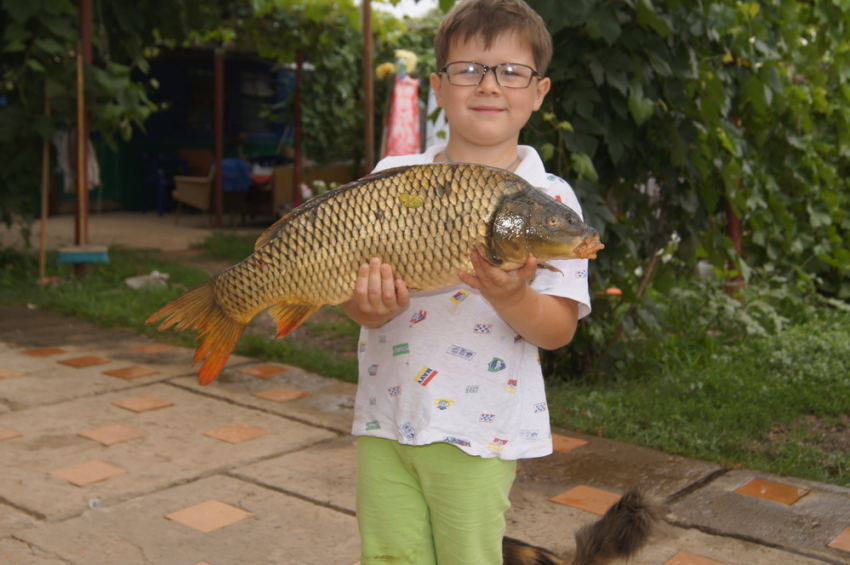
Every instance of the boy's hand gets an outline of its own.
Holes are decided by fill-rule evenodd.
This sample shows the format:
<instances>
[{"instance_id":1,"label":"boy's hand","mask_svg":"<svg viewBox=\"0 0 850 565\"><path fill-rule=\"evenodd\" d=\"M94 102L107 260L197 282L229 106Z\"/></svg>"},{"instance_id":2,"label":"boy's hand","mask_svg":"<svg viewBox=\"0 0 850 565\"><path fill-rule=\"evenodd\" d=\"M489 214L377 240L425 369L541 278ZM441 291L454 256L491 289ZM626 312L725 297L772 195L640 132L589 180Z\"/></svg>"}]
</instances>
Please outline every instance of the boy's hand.
<instances>
[{"instance_id":1,"label":"boy's hand","mask_svg":"<svg viewBox=\"0 0 850 565\"><path fill-rule=\"evenodd\" d=\"M409 304L409 291L404 281L400 279L394 280L391 267L387 263L382 263L380 258L374 256L368 264L361 265L356 282L354 294L343 306L350 317L362 325L369 327L379 327L394 317Z\"/></svg>"},{"instance_id":2,"label":"boy's hand","mask_svg":"<svg viewBox=\"0 0 850 565\"><path fill-rule=\"evenodd\" d=\"M519 299L528 288L527 281L536 276L537 266L537 261L535 257L529 257L525 264L520 268L512 271L505 271L484 259L477 251L473 251L470 256L476 274L472 275L464 271L459 271L458 276L462 282L475 289L479 290L484 298L496 306L500 303Z\"/></svg>"}]
</instances>

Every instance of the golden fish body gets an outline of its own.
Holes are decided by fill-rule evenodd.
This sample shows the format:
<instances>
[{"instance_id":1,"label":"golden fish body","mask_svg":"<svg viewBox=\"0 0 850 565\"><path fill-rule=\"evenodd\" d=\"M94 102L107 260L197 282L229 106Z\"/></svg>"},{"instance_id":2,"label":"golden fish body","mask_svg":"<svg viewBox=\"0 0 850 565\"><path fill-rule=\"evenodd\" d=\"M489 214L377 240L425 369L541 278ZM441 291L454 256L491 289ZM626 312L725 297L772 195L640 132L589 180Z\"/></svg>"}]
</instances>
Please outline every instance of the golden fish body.
<instances>
[{"instance_id":1,"label":"golden fish body","mask_svg":"<svg viewBox=\"0 0 850 565\"><path fill-rule=\"evenodd\" d=\"M147 320L149 324L164 318L160 328L199 329L203 341L196 352L195 362L204 361L198 375L202 385L211 382L222 368L247 323L267 307L278 324L278 336L286 336L323 304L339 304L351 298L360 265L378 256L412 289L427 291L457 285L457 270L472 271L470 252L476 250L493 263L508 269L520 267L531 254L542 260L595 256L595 251L602 248L596 231L582 223L576 212L530 186L526 181L507 171L481 166L442 163L398 168L377 173L314 198L274 224L257 240L254 254L161 308Z\"/></svg>"}]
</instances>

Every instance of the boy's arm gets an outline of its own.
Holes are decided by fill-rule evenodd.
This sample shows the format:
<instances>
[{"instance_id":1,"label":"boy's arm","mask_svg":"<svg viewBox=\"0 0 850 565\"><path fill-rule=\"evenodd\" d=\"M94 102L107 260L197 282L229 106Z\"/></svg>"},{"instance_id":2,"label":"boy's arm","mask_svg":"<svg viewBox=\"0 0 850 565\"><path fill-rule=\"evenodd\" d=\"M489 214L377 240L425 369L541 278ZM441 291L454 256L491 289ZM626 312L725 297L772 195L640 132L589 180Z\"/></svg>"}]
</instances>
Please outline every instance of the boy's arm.
<instances>
[{"instance_id":1,"label":"boy's arm","mask_svg":"<svg viewBox=\"0 0 850 565\"><path fill-rule=\"evenodd\" d=\"M389 265L381 263L380 258L372 258L368 264L364 264L359 268L354 295L347 302L343 303L343 309L353 320L363 326L370 328L378 328L402 312L409 303L409 290L402 279L393 280L393 274Z\"/></svg>"},{"instance_id":2,"label":"boy's arm","mask_svg":"<svg viewBox=\"0 0 850 565\"><path fill-rule=\"evenodd\" d=\"M522 268L506 272L484 260L476 251L471 256L476 276L462 271L457 274L462 282L478 290L510 327L527 341L547 350L556 349L570 343L575 334L578 318L578 302L568 298L539 293L528 285L527 281L536 275L537 263L536 258L530 258Z\"/></svg>"}]
</instances>

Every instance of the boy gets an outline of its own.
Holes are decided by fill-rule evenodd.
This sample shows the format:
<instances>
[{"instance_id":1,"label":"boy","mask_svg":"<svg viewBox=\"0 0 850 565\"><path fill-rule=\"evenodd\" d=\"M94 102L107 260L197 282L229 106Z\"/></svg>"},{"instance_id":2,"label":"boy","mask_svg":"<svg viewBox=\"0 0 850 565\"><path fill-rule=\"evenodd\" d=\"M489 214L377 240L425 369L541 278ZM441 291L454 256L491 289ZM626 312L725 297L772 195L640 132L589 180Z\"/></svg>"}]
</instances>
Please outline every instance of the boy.
<instances>
[{"instance_id":1,"label":"boy","mask_svg":"<svg viewBox=\"0 0 850 565\"><path fill-rule=\"evenodd\" d=\"M537 348L554 349L570 343L578 320L590 312L586 260L553 261L563 274L538 269L534 257L518 270L505 272L472 253L474 273L458 272L461 285L449 290L411 295L402 280L394 280L391 268L377 257L361 267L354 296L343 307L362 326L359 357L360 369L353 433L358 436L357 516L362 538L362 565L391 562L415 565L492 565L502 563L502 545L509 492L515 476L517 459L544 456L552 452L547 405ZM424 154L383 159L374 170L443 161L474 163L509 169L581 213L576 197L565 181L547 174L535 149L518 145L519 134L532 112L539 109L551 85L544 74L552 53L551 38L541 18L521 0L468 0L458 3L440 25L435 41L438 72L429 78L439 104L445 111L450 130L448 145L428 148Z\"/></svg>"}]
</instances>

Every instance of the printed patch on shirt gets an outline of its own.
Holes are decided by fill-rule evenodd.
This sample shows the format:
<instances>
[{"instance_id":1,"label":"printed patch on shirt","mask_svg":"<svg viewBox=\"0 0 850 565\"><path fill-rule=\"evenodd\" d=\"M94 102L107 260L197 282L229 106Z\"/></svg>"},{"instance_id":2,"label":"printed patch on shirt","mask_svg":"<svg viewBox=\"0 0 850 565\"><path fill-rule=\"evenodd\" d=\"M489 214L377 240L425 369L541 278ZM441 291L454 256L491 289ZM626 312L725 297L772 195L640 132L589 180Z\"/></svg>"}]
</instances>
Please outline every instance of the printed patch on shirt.
<instances>
[{"instance_id":1,"label":"printed patch on shirt","mask_svg":"<svg viewBox=\"0 0 850 565\"><path fill-rule=\"evenodd\" d=\"M518 382L518 380L514 379L510 379L509 381L508 379L505 389L505 391L511 393L516 393Z\"/></svg>"},{"instance_id":2,"label":"printed patch on shirt","mask_svg":"<svg viewBox=\"0 0 850 565\"><path fill-rule=\"evenodd\" d=\"M535 357L536 360L538 365L540 365L541 364L540 359L540 357L538 353Z\"/></svg>"},{"instance_id":3,"label":"printed patch on shirt","mask_svg":"<svg viewBox=\"0 0 850 565\"><path fill-rule=\"evenodd\" d=\"M401 393L401 386L392 386L394 387L390 387L387 389L388 395L389 397L399 396Z\"/></svg>"},{"instance_id":4,"label":"printed patch on shirt","mask_svg":"<svg viewBox=\"0 0 850 565\"><path fill-rule=\"evenodd\" d=\"M488 364L488 372L498 372L504 370L506 367L506 363L501 359L494 357Z\"/></svg>"},{"instance_id":5,"label":"printed patch on shirt","mask_svg":"<svg viewBox=\"0 0 850 565\"><path fill-rule=\"evenodd\" d=\"M521 342L525 339L520 335L516 335L514 338L514 343L516 344Z\"/></svg>"},{"instance_id":6,"label":"printed patch on shirt","mask_svg":"<svg viewBox=\"0 0 850 565\"><path fill-rule=\"evenodd\" d=\"M492 331L492 324L475 324L474 326L473 333L480 334L490 334Z\"/></svg>"},{"instance_id":7,"label":"printed patch on shirt","mask_svg":"<svg viewBox=\"0 0 850 565\"><path fill-rule=\"evenodd\" d=\"M377 374L379 365L377 364L372 364L368 369L368 375L371 376L376 376Z\"/></svg>"},{"instance_id":8,"label":"printed patch on shirt","mask_svg":"<svg viewBox=\"0 0 850 565\"><path fill-rule=\"evenodd\" d=\"M403 435L409 440L413 440L415 436L415 431L409 422L407 422L402 424L398 425L398 428Z\"/></svg>"},{"instance_id":9,"label":"printed patch on shirt","mask_svg":"<svg viewBox=\"0 0 850 565\"><path fill-rule=\"evenodd\" d=\"M413 379L414 381L423 386L427 386L432 379L438 374L438 371L427 367L422 367L422 368Z\"/></svg>"},{"instance_id":10,"label":"printed patch on shirt","mask_svg":"<svg viewBox=\"0 0 850 565\"><path fill-rule=\"evenodd\" d=\"M461 289L448 299L455 303L459 304L465 300L471 293L467 290Z\"/></svg>"},{"instance_id":11,"label":"printed patch on shirt","mask_svg":"<svg viewBox=\"0 0 850 565\"><path fill-rule=\"evenodd\" d=\"M487 445L491 449L499 451L503 451L504 447L509 441L509 440L497 438L494 438L490 444Z\"/></svg>"},{"instance_id":12,"label":"printed patch on shirt","mask_svg":"<svg viewBox=\"0 0 850 565\"><path fill-rule=\"evenodd\" d=\"M409 343L403 343L401 344L397 344L392 347L394 357L397 356L410 353Z\"/></svg>"},{"instance_id":13,"label":"printed patch on shirt","mask_svg":"<svg viewBox=\"0 0 850 565\"><path fill-rule=\"evenodd\" d=\"M452 436L444 436L443 442L451 443L456 445L463 446L471 446L471 442L468 440L463 438L459 438Z\"/></svg>"},{"instance_id":14,"label":"printed patch on shirt","mask_svg":"<svg viewBox=\"0 0 850 565\"><path fill-rule=\"evenodd\" d=\"M426 319L427 315L427 311L421 310L419 310L419 311L413 314L410 320L410 323L415 324L420 322Z\"/></svg>"},{"instance_id":15,"label":"printed patch on shirt","mask_svg":"<svg viewBox=\"0 0 850 565\"><path fill-rule=\"evenodd\" d=\"M578 279L587 278L588 276L588 271L587 269L583 269L581 270L580 270L575 273L575 277Z\"/></svg>"},{"instance_id":16,"label":"printed patch on shirt","mask_svg":"<svg viewBox=\"0 0 850 565\"><path fill-rule=\"evenodd\" d=\"M538 439L539 434L539 430L520 430L519 435L521 440L533 441Z\"/></svg>"},{"instance_id":17,"label":"printed patch on shirt","mask_svg":"<svg viewBox=\"0 0 850 565\"><path fill-rule=\"evenodd\" d=\"M377 404L377 400L376 397L372 396L374 397L370 397L369 402L369 404L373 406Z\"/></svg>"},{"instance_id":18,"label":"printed patch on shirt","mask_svg":"<svg viewBox=\"0 0 850 565\"><path fill-rule=\"evenodd\" d=\"M463 358L463 359L470 360L477 354L472 351L459 346L453 345L446 351L446 353Z\"/></svg>"},{"instance_id":19,"label":"printed patch on shirt","mask_svg":"<svg viewBox=\"0 0 850 565\"><path fill-rule=\"evenodd\" d=\"M375 421L371 421L366 423L365 428L366 431L381 429L381 427L376 419Z\"/></svg>"},{"instance_id":20,"label":"printed patch on shirt","mask_svg":"<svg viewBox=\"0 0 850 565\"><path fill-rule=\"evenodd\" d=\"M442 399L434 399L434 405L440 410L446 410L454 405L455 401L449 399L445 399L441 398Z\"/></svg>"},{"instance_id":21,"label":"printed patch on shirt","mask_svg":"<svg viewBox=\"0 0 850 565\"><path fill-rule=\"evenodd\" d=\"M540 403L534 404L534 413L539 413L543 412L547 410L547 405L544 401Z\"/></svg>"},{"instance_id":22,"label":"printed patch on shirt","mask_svg":"<svg viewBox=\"0 0 850 565\"><path fill-rule=\"evenodd\" d=\"M359 352L362 353L366 351L367 342L359 342Z\"/></svg>"},{"instance_id":23,"label":"printed patch on shirt","mask_svg":"<svg viewBox=\"0 0 850 565\"><path fill-rule=\"evenodd\" d=\"M495 415L493 414L484 414L482 413L479 418L479 422L487 423L491 423L495 420Z\"/></svg>"},{"instance_id":24,"label":"printed patch on shirt","mask_svg":"<svg viewBox=\"0 0 850 565\"><path fill-rule=\"evenodd\" d=\"M379 335L378 338L379 343L386 343L386 335Z\"/></svg>"},{"instance_id":25,"label":"printed patch on shirt","mask_svg":"<svg viewBox=\"0 0 850 565\"><path fill-rule=\"evenodd\" d=\"M468 394L473 394L478 393L479 389L479 385L467 385L465 389L465 393Z\"/></svg>"}]
</instances>

